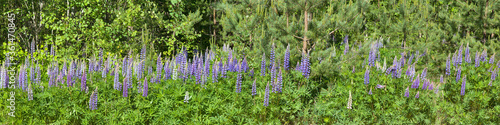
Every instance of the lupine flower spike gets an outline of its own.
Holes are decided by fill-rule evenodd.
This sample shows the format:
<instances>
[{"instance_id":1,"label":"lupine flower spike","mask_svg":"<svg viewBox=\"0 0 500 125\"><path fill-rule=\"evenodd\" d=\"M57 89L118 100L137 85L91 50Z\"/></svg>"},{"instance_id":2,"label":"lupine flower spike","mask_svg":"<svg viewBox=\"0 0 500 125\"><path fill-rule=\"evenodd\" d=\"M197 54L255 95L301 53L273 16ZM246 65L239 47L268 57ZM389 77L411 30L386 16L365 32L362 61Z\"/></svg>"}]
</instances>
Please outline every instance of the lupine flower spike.
<instances>
[{"instance_id":1,"label":"lupine flower spike","mask_svg":"<svg viewBox=\"0 0 500 125\"><path fill-rule=\"evenodd\" d=\"M263 104L266 108L269 104L269 93L270 95L269 90L269 81L266 86L264 100L264 104Z\"/></svg>"},{"instance_id":2,"label":"lupine flower spike","mask_svg":"<svg viewBox=\"0 0 500 125\"><path fill-rule=\"evenodd\" d=\"M409 95L409 88L408 86L405 92L405 97L407 97L408 99Z\"/></svg>"},{"instance_id":3,"label":"lupine flower spike","mask_svg":"<svg viewBox=\"0 0 500 125\"><path fill-rule=\"evenodd\" d=\"M370 70L369 72L369 67L366 67L366 69L364 77L364 84L367 85L369 84L369 74Z\"/></svg>"},{"instance_id":4,"label":"lupine flower spike","mask_svg":"<svg viewBox=\"0 0 500 125\"><path fill-rule=\"evenodd\" d=\"M372 95L372 89L371 87L368 93L370 95Z\"/></svg>"},{"instance_id":5,"label":"lupine flower spike","mask_svg":"<svg viewBox=\"0 0 500 125\"><path fill-rule=\"evenodd\" d=\"M255 96L256 94L256 79L255 79L252 86L252 96Z\"/></svg>"},{"instance_id":6,"label":"lupine flower spike","mask_svg":"<svg viewBox=\"0 0 500 125\"><path fill-rule=\"evenodd\" d=\"M415 98L419 98L419 91L417 91L417 95L416 93Z\"/></svg>"}]
</instances>

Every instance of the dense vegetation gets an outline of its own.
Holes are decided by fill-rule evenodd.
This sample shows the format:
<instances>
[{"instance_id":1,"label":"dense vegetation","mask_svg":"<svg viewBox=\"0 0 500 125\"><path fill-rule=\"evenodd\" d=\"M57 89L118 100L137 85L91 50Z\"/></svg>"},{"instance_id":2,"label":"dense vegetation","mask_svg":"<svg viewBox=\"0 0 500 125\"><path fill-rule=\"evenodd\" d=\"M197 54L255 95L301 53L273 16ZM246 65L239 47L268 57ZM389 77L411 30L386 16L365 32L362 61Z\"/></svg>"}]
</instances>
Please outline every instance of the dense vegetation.
<instances>
[{"instance_id":1,"label":"dense vegetation","mask_svg":"<svg viewBox=\"0 0 500 125\"><path fill-rule=\"evenodd\" d=\"M463 1L445 0L424 1L414 0L362 1L330 0L230 0L220 1L190 0L186 1L174 0L124 0L114 1L100 0L32 1L21 0L17 1L0 1L2 15L15 14L15 20L10 16L0 16L0 24L5 27L14 22L16 29L14 43L7 40L8 28L0 29L2 44L0 48L0 107L0 123L13 124L110 124L309 124L370 124L374 123L391 124L419 123L424 124L500 124L500 82L496 78L500 69L499 44L500 22L500 1L494 0ZM15 91L15 118L11 116L11 93ZM9 80L14 82L15 88L9 88ZM10 61L17 64L8 65Z\"/></svg>"}]
</instances>

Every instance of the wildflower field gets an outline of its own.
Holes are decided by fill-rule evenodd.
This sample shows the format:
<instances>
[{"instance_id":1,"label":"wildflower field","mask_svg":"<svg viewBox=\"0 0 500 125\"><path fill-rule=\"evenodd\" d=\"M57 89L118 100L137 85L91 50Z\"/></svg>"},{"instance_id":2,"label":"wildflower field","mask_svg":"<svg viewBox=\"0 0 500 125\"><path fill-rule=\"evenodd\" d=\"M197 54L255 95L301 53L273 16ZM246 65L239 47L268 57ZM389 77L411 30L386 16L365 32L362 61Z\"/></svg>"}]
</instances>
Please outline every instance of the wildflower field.
<instances>
[{"instance_id":1,"label":"wildflower field","mask_svg":"<svg viewBox=\"0 0 500 125\"><path fill-rule=\"evenodd\" d=\"M500 124L500 82L497 78L500 68L500 44L498 36L500 32L500 1L438 1L426 2L417 0L401 1L344 1L309 0L287 1L279 0L179 1L175 0L159 1L142 0L108 1L83 0L72 1L34 2L0 2L2 6L10 5L0 11L5 16L0 18L1 32L0 59L0 124L263 124Z\"/></svg>"}]
</instances>

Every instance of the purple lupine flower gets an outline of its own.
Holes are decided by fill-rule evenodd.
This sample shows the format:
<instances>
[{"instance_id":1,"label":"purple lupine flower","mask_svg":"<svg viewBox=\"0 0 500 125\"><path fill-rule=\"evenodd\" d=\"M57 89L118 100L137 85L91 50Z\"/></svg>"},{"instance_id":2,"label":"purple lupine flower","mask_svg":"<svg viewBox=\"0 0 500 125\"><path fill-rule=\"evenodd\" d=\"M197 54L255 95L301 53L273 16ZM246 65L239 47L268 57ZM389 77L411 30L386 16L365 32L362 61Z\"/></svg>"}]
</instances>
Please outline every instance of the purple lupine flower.
<instances>
[{"instance_id":1,"label":"purple lupine flower","mask_svg":"<svg viewBox=\"0 0 500 125\"><path fill-rule=\"evenodd\" d=\"M236 85L236 93L240 93L241 91L242 77L241 70L243 69L239 68L238 67L238 71ZM242 65L241 64L237 63L237 65ZM238 66L240 67L242 66Z\"/></svg>"},{"instance_id":2,"label":"purple lupine flower","mask_svg":"<svg viewBox=\"0 0 500 125\"><path fill-rule=\"evenodd\" d=\"M414 54L411 54L410 59L409 57L408 65L411 65L413 58L414 58Z\"/></svg>"},{"instance_id":3,"label":"purple lupine flower","mask_svg":"<svg viewBox=\"0 0 500 125\"><path fill-rule=\"evenodd\" d=\"M204 67L205 78L209 78L208 77L210 73L210 56L209 58L207 54L206 53L206 58L204 66L205 68ZM245 63L247 63L246 60L245 58ZM214 64L215 66L215 63Z\"/></svg>"},{"instance_id":4,"label":"purple lupine flower","mask_svg":"<svg viewBox=\"0 0 500 125\"><path fill-rule=\"evenodd\" d=\"M453 53L452 61L454 66L457 67L458 66L458 62L457 59L458 61L457 52L456 50L454 54Z\"/></svg>"},{"instance_id":5,"label":"purple lupine flower","mask_svg":"<svg viewBox=\"0 0 500 125\"><path fill-rule=\"evenodd\" d=\"M249 69L246 57L244 57L243 61L241 63L241 69L246 73L248 70Z\"/></svg>"},{"instance_id":6,"label":"purple lupine flower","mask_svg":"<svg viewBox=\"0 0 500 125\"><path fill-rule=\"evenodd\" d=\"M97 72L98 71L102 71L101 64L102 66L103 60L103 50L101 47L100 49L98 57L99 55L99 61L96 67Z\"/></svg>"},{"instance_id":7,"label":"purple lupine flower","mask_svg":"<svg viewBox=\"0 0 500 125\"><path fill-rule=\"evenodd\" d=\"M442 74L440 77L440 83L444 83L444 79Z\"/></svg>"},{"instance_id":8,"label":"purple lupine flower","mask_svg":"<svg viewBox=\"0 0 500 125\"><path fill-rule=\"evenodd\" d=\"M478 53L479 52L476 52L475 61L475 66L476 68L480 66L480 59Z\"/></svg>"},{"instance_id":9,"label":"purple lupine flower","mask_svg":"<svg viewBox=\"0 0 500 125\"><path fill-rule=\"evenodd\" d=\"M161 54L162 53L158 54L157 62L156 71L156 77L157 75L156 80L155 82L158 83L160 82L160 79L162 75L162 71L163 65L161 58Z\"/></svg>"},{"instance_id":10,"label":"purple lupine flower","mask_svg":"<svg viewBox=\"0 0 500 125\"><path fill-rule=\"evenodd\" d=\"M469 48L470 48L468 42L466 47L465 54L465 62L470 63L471 63L470 51Z\"/></svg>"},{"instance_id":11,"label":"purple lupine flower","mask_svg":"<svg viewBox=\"0 0 500 125\"><path fill-rule=\"evenodd\" d=\"M302 72L300 61L298 61L295 68L296 71ZM499 62L500 62L500 61L499 60Z\"/></svg>"},{"instance_id":12,"label":"purple lupine flower","mask_svg":"<svg viewBox=\"0 0 500 125\"><path fill-rule=\"evenodd\" d=\"M371 87L368 93L370 95L372 95L372 89Z\"/></svg>"},{"instance_id":13,"label":"purple lupine flower","mask_svg":"<svg viewBox=\"0 0 500 125\"><path fill-rule=\"evenodd\" d=\"M367 67L365 72L364 79L364 84L367 85L369 84L369 71L370 73L369 67Z\"/></svg>"},{"instance_id":14,"label":"purple lupine flower","mask_svg":"<svg viewBox=\"0 0 500 125\"><path fill-rule=\"evenodd\" d=\"M405 95L404 96L408 98L409 96L409 88L408 86L405 92Z\"/></svg>"},{"instance_id":15,"label":"purple lupine flower","mask_svg":"<svg viewBox=\"0 0 500 125\"><path fill-rule=\"evenodd\" d=\"M28 95L28 101L34 100L33 99L33 92L31 84L29 84L27 89Z\"/></svg>"},{"instance_id":16,"label":"purple lupine flower","mask_svg":"<svg viewBox=\"0 0 500 125\"><path fill-rule=\"evenodd\" d=\"M266 66L265 68L266 64L265 52L262 57L261 68L261 76L265 76L265 75Z\"/></svg>"},{"instance_id":17,"label":"purple lupine flower","mask_svg":"<svg viewBox=\"0 0 500 125\"><path fill-rule=\"evenodd\" d=\"M347 35L345 40L344 40L346 44L345 44L343 56L344 55L349 51L349 45L347 39L346 41L347 37Z\"/></svg>"},{"instance_id":18,"label":"purple lupine flower","mask_svg":"<svg viewBox=\"0 0 500 125\"><path fill-rule=\"evenodd\" d=\"M284 66L285 70L289 70L290 60L290 48L288 43L287 48L285 52L284 61Z\"/></svg>"},{"instance_id":19,"label":"purple lupine flower","mask_svg":"<svg viewBox=\"0 0 500 125\"><path fill-rule=\"evenodd\" d=\"M368 61L369 62L369 66L375 66L376 55L377 53L377 49L372 45L371 49L370 49Z\"/></svg>"},{"instance_id":20,"label":"purple lupine flower","mask_svg":"<svg viewBox=\"0 0 500 125\"><path fill-rule=\"evenodd\" d=\"M383 85L377 84L376 88L381 89L385 88L386 86L387 85Z\"/></svg>"},{"instance_id":21,"label":"purple lupine flower","mask_svg":"<svg viewBox=\"0 0 500 125\"><path fill-rule=\"evenodd\" d=\"M458 69L456 77L456 82L458 83L460 79L461 71L461 67L458 67Z\"/></svg>"},{"instance_id":22,"label":"purple lupine flower","mask_svg":"<svg viewBox=\"0 0 500 125\"><path fill-rule=\"evenodd\" d=\"M423 82L422 88L423 90L427 89L429 82L429 80L424 78L422 78Z\"/></svg>"},{"instance_id":23,"label":"purple lupine flower","mask_svg":"<svg viewBox=\"0 0 500 125\"><path fill-rule=\"evenodd\" d=\"M494 81L495 80L497 75L499 74L497 74L498 72L498 68L494 68L496 69L492 71L491 77L491 81Z\"/></svg>"},{"instance_id":24,"label":"purple lupine flower","mask_svg":"<svg viewBox=\"0 0 500 125\"><path fill-rule=\"evenodd\" d=\"M147 97L148 95L148 85L147 78L144 78L143 88L142 86L143 89L142 94L143 97ZM152 77L151 79L153 79Z\"/></svg>"},{"instance_id":25,"label":"purple lupine flower","mask_svg":"<svg viewBox=\"0 0 500 125\"><path fill-rule=\"evenodd\" d=\"M458 55L457 53L458 58L457 59L458 65L461 65L462 61L462 55L463 47L463 43L458 50Z\"/></svg>"},{"instance_id":26,"label":"purple lupine flower","mask_svg":"<svg viewBox=\"0 0 500 125\"><path fill-rule=\"evenodd\" d=\"M427 67L425 68L424 69L421 74L421 79L427 78L426 77L427 71Z\"/></svg>"},{"instance_id":27,"label":"purple lupine flower","mask_svg":"<svg viewBox=\"0 0 500 125\"><path fill-rule=\"evenodd\" d=\"M272 92L274 92L275 94L276 90L276 84L275 80L276 76L276 70L275 66L276 68L276 63L273 63L271 68L269 69L271 70L270 74L271 78Z\"/></svg>"},{"instance_id":28,"label":"purple lupine flower","mask_svg":"<svg viewBox=\"0 0 500 125\"><path fill-rule=\"evenodd\" d=\"M310 65L309 58L309 54L303 53L302 61L301 65L302 63L302 75L307 79L309 78L310 72Z\"/></svg>"},{"instance_id":29,"label":"purple lupine flower","mask_svg":"<svg viewBox=\"0 0 500 125\"><path fill-rule=\"evenodd\" d=\"M417 98L418 100L419 96L419 91L417 91L417 95L416 93L415 98Z\"/></svg>"},{"instance_id":30,"label":"purple lupine flower","mask_svg":"<svg viewBox=\"0 0 500 125\"><path fill-rule=\"evenodd\" d=\"M355 66L353 66L352 71L352 73L355 73Z\"/></svg>"},{"instance_id":31,"label":"purple lupine flower","mask_svg":"<svg viewBox=\"0 0 500 125\"><path fill-rule=\"evenodd\" d=\"M254 71L253 67L250 71L249 76L252 77L254 76Z\"/></svg>"},{"instance_id":32,"label":"purple lupine flower","mask_svg":"<svg viewBox=\"0 0 500 125\"><path fill-rule=\"evenodd\" d=\"M118 74L119 70L118 66L116 66L114 71L116 75L114 77L114 89L119 90L120 90L119 75Z\"/></svg>"},{"instance_id":33,"label":"purple lupine flower","mask_svg":"<svg viewBox=\"0 0 500 125\"><path fill-rule=\"evenodd\" d=\"M218 76L217 65L215 64L213 65L212 66L212 83L218 82ZM216 62L218 61L214 61L214 63Z\"/></svg>"},{"instance_id":34,"label":"purple lupine flower","mask_svg":"<svg viewBox=\"0 0 500 125\"><path fill-rule=\"evenodd\" d=\"M485 49L484 48L483 52L482 52L480 57L482 62L485 62L487 59L487 50Z\"/></svg>"},{"instance_id":35,"label":"purple lupine flower","mask_svg":"<svg viewBox=\"0 0 500 125\"><path fill-rule=\"evenodd\" d=\"M85 90L87 86L86 87L87 76L85 71L84 69L81 79L81 91Z\"/></svg>"},{"instance_id":36,"label":"purple lupine flower","mask_svg":"<svg viewBox=\"0 0 500 125\"><path fill-rule=\"evenodd\" d=\"M171 73L170 75L171 71L170 66L171 65L169 59L164 59L166 60L163 68L164 74L164 79L166 80L171 78Z\"/></svg>"},{"instance_id":37,"label":"purple lupine flower","mask_svg":"<svg viewBox=\"0 0 500 125\"><path fill-rule=\"evenodd\" d=\"M269 81L266 86L264 100L264 104L263 104L266 108L269 104L269 93L270 95L269 90Z\"/></svg>"},{"instance_id":38,"label":"purple lupine flower","mask_svg":"<svg viewBox=\"0 0 500 125\"><path fill-rule=\"evenodd\" d=\"M411 88L415 88L415 89L419 87L420 80L420 76L418 75L414 81Z\"/></svg>"},{"instance_id":39,"label":"purple lupine flower","mask_svg":"<svg viewBox=\"0 0 500 125\"><path fill-rule=\"evenodd\" d=\"M128 90L129 86L128 88L129 84L128 85L129 81L129 77L128 79L127 77L123 79L123 83L122 88L123 89L122 93L123 97L128 97Z\"/></svg>"},{"instance_id":40,"label":"purple lupine flower","mask_svg":"<svg viewBox=\"0 0 500 125\"><path fill-rule=\"evenodd\" d=\"M462 79L461 92L462 97L464 94L465 96L466 82L466 75L464 75L464 77Z\"/></svg>"},{"instance_id":41,"label":"purple lupine flower","mask_svg":"<svg viewBox=\"0 0 500 125\"><path fill-rule=\"evenodd\" d=\"M92 111L93 110L97 109L98 96L98 93L97 86L96 88L92 93L89 100L89 107Z\"/></svg>"},{"instance_id":42,"label":"purple lupine flower","mask_svg":"<svg viewBox=\"0 0 500 125\"><path fill-rule=\"evenodd\" d=\"M431 82L429 85L428 89L431 90L435 89L434 88L434 82Z\"/></svg>"},{"instance_id":43,"label":"purple lupine flower","mask_svg":"<svg viewBox=\"0 0 500 125\"><path fill-rule=\"evenodd\" d=\"M282 78L282 70L283 69L279 68L279 72L277 76L277 90L280 94L282 91L283 82L281 81L283 81Z\"/></svg>"},{"instance_id":44,"label":"purple lupine flower","mask_svg":"<svg viewBox=\"0 0 500 125\"><path fill-rule=\"evenodd\" d=\"M445 74L448 75L452 74L449 72L451 71L450 68L451 68L450 65L450 55L448 55L448 57L446 61L446 70Z\"/></svg>"},{"instance_id":45,"label":"purple lupine flower","mask_svg":"<svg viewBox=\"0 0 500 125\"><path fill-rule=\"evenodd\" d=\"M495 59L495 55L497 53L492 54L494 55L491 55L489 62L491 64L493 64Z\"/></svg>"},{"instance_id":46,"label":"purple lupine flower","mask_svg":"<svg viewBox=\"0 0 500 125\"><path fill-rule=\"evenodd\" d=\"M253 96L257 95L256 90L256 79L255 79L252 85L252 96Z\"/></svg>"},{"instance_id":47,"label":"purple lupine flower","mask_svg":"<svg viewBox=\"0 0 500 125\"><path fill-rule=\"evenodd\" d=\"M270 57L269 64L269 68L271 68L273 63L274 63L275 57L275 46L273 42L271 45Z\"/></svg>"}]
</instances>

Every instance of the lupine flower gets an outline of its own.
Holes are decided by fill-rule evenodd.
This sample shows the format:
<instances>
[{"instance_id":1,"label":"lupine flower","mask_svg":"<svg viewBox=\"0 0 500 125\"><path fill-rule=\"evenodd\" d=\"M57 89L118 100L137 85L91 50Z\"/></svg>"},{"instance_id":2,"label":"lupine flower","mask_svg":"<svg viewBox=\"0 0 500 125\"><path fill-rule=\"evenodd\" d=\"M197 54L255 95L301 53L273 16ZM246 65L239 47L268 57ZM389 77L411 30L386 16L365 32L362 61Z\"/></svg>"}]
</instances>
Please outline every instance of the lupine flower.
<instances>
[{"instance_id":1,"label":"lupine flower","mask_svg":"<svg viewBox=\"0 0 500 125\"><path fill-rule=\"evenodd\" d=\"M172 69L172 77L171 75L172 80L176 80L178 77L178 72L177 74L178 68L179 68L181 67L177 67L176 63L174 62Z\"/></svg>"},{"instance_id":2,"label":"lupine flower","mask_svg":"<svg viewBox=\"0 0 500 125\"><path fill-rule=\"evenodd\" d=\"M352 97L350 89L349 92L349 96L347 105L347 109L352 109Z\"/></svg>"},{"instance_id":3,"label":"lupine flower","mask_svg":"<svg viewBox=\"0 0 500 125\"><path fill-rule=\"evenodd\" d=\"M444 83L444 79L442 74L440 77L440 83Z\"/></svg>"},{"instance_id":4,"label":"lupine flower","mask_svg":"<svg viewBox=\"0 0 500 125\"><path fill-rule=\"evenodd\" d=\"M274 63L275 57L275 47L273 42L271 45L270 58L269 63L269 65L270 63L269 68L271 68L273 63Z\"/></svg>"},{"instance_id":5,"label":"lupine flower","mask_svg":"<svg viewBox=\"0 0 500 125\"><path fill-rule=\"evenodd\" d=\"M450 55L448 55L448 57L446 61L446 70L445 74L448 75L452 74L450 72L450 67L451 69L450 64Z\"/></svg>"},{"instance_id":6,"label":"lupine flower","mask_svg":"<svg viewBox=\"0 0 500 125\"><path fill-rule=\"evenodd\" d=\"M250 71L249 76L252 77L254 76L254 71L253 67Z\"/></svg>"},{"instance_id":7,"label":"lupine flower","mask_svg":"<svg viewBox=\"0 0 500 125\"><path fill-rule=\"evenodd\" d=\"M171 78L171 70L170 65L171 65L169 60L167 59L165 59L166 61L163 68L164 74L164 79L166 80ZM174 62L173 60L172 62Z\"/></svg>"},{"instance_id":8,"label":"lupine flower","mask_svg":"<svg viewBox=\"0 0 500 125\"><path fill-rule=\"evenodd\" d=\"M424 90L427 89L429 82L429 80L427 79L422 79L423 81L422 89Z\"/></svg>"},{"instance_id":9,"label":"lupine flower","mask_svg":"<svg viewBox=\"0 0 500 125\"><path fill-rule=\"evenodd\" d=\"M352 71L352 73L355 73L355 66L353 66Z\"/></svg>"},{"instance_id":10,"label":"lupine flower","mask_svg":"<svg viewBox=\"0 0 500 125\"><path fill-rule=\"evenodd\" d=\"M272 92L276 92L275 77L276 79L276 72L275 68L276 70L275 66L276 68L276 63L273 63L271 68L270 69L271 72L270 73L271 78Z\"/></svg>"},{"instance_id":11,"label":"lupine flower","mask_svg":"<svg viewBox=\"0 0 500 125\"><path fill-rule=\"evenodd\" d=\"M416 93L415 98L419 98L419 91L417 91L417 95Z\"/></svg>"},{"instance_id":12,"label":"lupine flower","mask_svg":"<svg viewBox=\"0 0 500 125\"><path fill-rule=\"evenodd\" d=\"M466 75L464 75L464 77L462 79L461 92L462 97L464 94L465 96L466 82Z\"/></svg>"},{"instance_id":13,"label":"lupine flower","mask_svg":"<svg viewBox=\"0 0 500 125\"><path fill-rule=\"evenodd\" d=\"M123 83L122 87L123 89L122 93L123 97L128 97L128 85L129 87L128 83L129 81L127 80L129 80L127 77L123 79Z\"/></svg>"},{"instance_id":14,"label":"lupine flower","mask_svg":"<svg viewBox=\"0 0 500 125\"><path fill-rule=\"evenodd\" d=\"M496 78L498 70L498 68L495 68L494 72L493 70L491 75L491 79L493 82Z\"/></svg>"},{"instance_id":15,"label":"lupine flower","mask_svg":"<svg viewBox=\"0 0 500 125\"><path fill-rule=\"evenodd\" d=\"M492 81L490 81L488 85L491 87L492 85Z\"/></svg>"},{"instance_id":16,"label":"lupine flower","mask_svg":"<svg viewBox=\"0 0 500 125\"><path fill-rule=\"evenodd\" d=\"M456 77L456 82L458 83L460 79L461 71L461 67L458 67L458 69Z\"/></svg>"},{"instance_id":17,"label":"lupine flower","mask_svg":"<svg viewBox=\"0 0 500 125\"><path fill-rule=\"evenodd\" d=\"M307 79L309 78L310 70L310 65L308 52L307 54L305 53L303 53L302 60L302 75Z\"/></svg>"},{"instance_id":18,"label":"lupine flower","mask_svg":"<svg viewBox=\"0 0 500 125\"><path fill-rule=\"evenodd\" d=\"M367 67L365 72L364 79L364 84L367 85L369 84L369 74L370 70L369 72L369 67Z\"/></svg>"},{"instance_id":19,"label":"lupine flower","mask_svg":"<svg viewBox=\"0 0 500 125\"><path fill-rule=\"evenodd\" d=\"M218 77L217 74L218 76L217 66L215 63L213 66L212 64L212 83L218 82ZM213 61L216 62L218 61Z\"/></svg>"},{"instance_id":20,"label":"lupine flower","mask_svg":"<svg viewBox=\"0 0 500 125\"><path fill-rule=\"evenodd\" d=\"M248 70L249 69L246 57L244 57L243 61L241 63L241 69L246 73Z\"/></svg>"},{"instance_id":21,"label":"lupine flower","mask_svg":"<svg viewBox=\"0 0 500 125\"><path fill-rule=\"evenodd\" d=\"M377 84L376 88L381 89L385 88L386 86L387 85L383 85Z\"/></svg>"},{"instance_id":22,"label":"lupine flower","mask_svg":"<svg viewBox=\"0 0 500 125\"><path fill-rule=\"evenodd\" d=\"M298 61L296 65L295 70L301 72L302 71L300 61ZM500 61L499 60L499 62L500 62Z\"/></svg>"},{"instance_id":23,"label":"lupine flower","mask_svg":"<svg viewBox=\"0 0 500 125\"><path fill-rule=\"evenodd\" d=\"M279 72L277 76L277 89L280 94L282 91L282 84L283 86L282 77L282 72L281 68L279 68Z\"/></svg>"},{"instance_id":24,"label":"lupine flower","mask_svg":"<svg viewBox=\"0 0 500 125\"><path fill-rule=\"evenodd\" d=\"M478 54L480 53L476 52L475 61L475 66L476 68L480 66L480 59Z\"/></svg>"},{"instance_id":25,"label":"lupine flower","mask_svg":"<svg viewBox=\"0 0 500 125\"><path fill-rule=\"evenodd\" d=\"M257 95L256 90L256 79L255 79L252 85L252 96L253 96Z\"/></svg>"},{"instance_id":26,"label":"lupine flower","mask_svg":"<svg viewBox=\"0 0 500 125\"><path fill-rule=\"evenodd\" d=\"M148 95L148 85L147 78L144 79L143 87L141 88L143 88L142 95L143 97L147 97ZM153 79L152 77L151 79Z\"/></svg>"},{"instance_id":27,"label":"lupine flower","mask_svg":"<svg viewBox=\"0 0 500 125\"><path fill-rule=\"evenodd\" d=\"M270 95L269 90L269 81L266 86L264 100L264 104L263 104L266 108L269 104L269 93Z\"/></svg>"},{"instance_id":28,"label":"lupine flower","mask_svg":"<svg viewBox=\"0 0 500 125\"><path fill-rule=\"evenodd\" d=\"M487 56L487 50L485 49L484 48L483 52L482 52L480 57L482 62L484 62L488 59L486 58Z\"/></svg>"},{"instance_id":29,"label":"lupine flower","mask_svg":"<svg viewBox=\"0 0 500 125\"><path fill-rule=\"evenodd\" d=\"M369 62L369 66L375 66L376 55L377 53L377 49L372 45L371 49L370 49L368 61Z\"/></svg>"},{"instance_id":30,"label":"lupine flower","mask_svg":"<svg viewBox=\"0 0 500 125\"><path fill-rule=\"evenodd\" d=\"M422 70L421 79L422 79L426 78L427 70L427 68L428 67L424 68L423 72Z\"/></svg>"},{"instance_id":31,"label":"lupine flower","mask_svg":"<svg viewBox=\"0 0 500 125\"><path fill-rule=\"evenodd\" d=\"M185 93L184 103L189 103L189 101L191 97L190 95L189 97L189 93L187 90Z\"/></svg>"},{"instance_id":32,"label":"lupine flower","mask_svg":"<svg viewBox=\"0 0 500 125\"><path fill-rule=\"evenodd\" d=\"M290 48L288 43L284 58L284 66L285 70L289 70L290 60Z\"/></svg>"},{"instance_id":33,"label":"lupine flower","mask_svg":"<svg viewBox=\"0 0 500 125\"><path fill-rule=\"evenodd\" d=\"M457 59L458 65L461 65L462 61L462 54L463 48L462 50L463 46L463 43L458 50L458 55L457 53L458 58Z\"/></svg>"},{"instance_id":34,"label":"lupine flower","mask_svg":"<svg viewBox=\"0 0 500 125\"><path fill-rule=\"evenodd\" d=\"M85 70L84 70L82 75L81 82L81 90L82 92L85 88L86 89L87 86L86 85L87 76Z\"/></svg>"},{"instance_id":35,"label":"lupine flower","mask_svg":"<svg viewBox=\"0 0 500 125\"><path fill-rule=\"evenodd\" d=\"M494 53L490 58L489 63L492 64L493 64L495 59L494 60L495 56L496 53Z\"/></svg>"},{"instance_id":36,"label":"lupine flower","mask_svg":"<svg viewBox=\"0 0 500 125\"><path fill-rule=\"evenodd\" d=\"M371 87L368 93L370 95L372 95L372 89Z\"/></svg>"},{"instance_id":37,"label":"lupine flower","mask_svg":"<svg viewBox=\"0 0 500 125\"><path fill-rule=\"evenodd\" d=\"M265 76L265 75L266 66L265 68L266 64L265 52L262 57L261 68L261 76Z\"/></svg>"},{"instance_id":38,"label":"lupine flower","mask_svg":"<svg viewBox=\"0 0 500 125\"><path fill-rule=\"evenodd\" d=\"M429 85L428 89L431 90L435 89L434 88L434 83L432 81Z\"/></svg>"},{"instance_id":39,"label":"lupine flower","mask_svg":"<svg viewBox=\"0 0 500 125\"><path fill-rule=\"evenodd\" d=\"M241 68L239 69L238 70L237 78L236 85L236 93L240 93L241 92L241 88L242 80Z\"/></svg>"},{"instance_id":40,"label":"lupine flower","mask_svg":"<svg viewBox=\"0 0 500 125\"><path fill-rule=\"evenodd\" d=\"M408 98L409 96L409 88L408 86L405 92L405 95L404 96Z\"/></svg>"},{"instance_id":41,"label":"lupine flower","mask_svg":"<svg viewBox=\"0 0 500 125\"><path fill-rule=\"evenodd\" d=\"M34 100L33 99L33 92L31 84L30 83L27 89L28 95L28 101Z\"/></svg>"},{"instance_id":42,"label":"lupine flower","mask_svg":"<svg viewBox=\"0 0 500 125\"><path fill-rule=\"evenodd\" d=\"M96 88L92 94L91 95L89 101L89 107L92 111L93 110L97 109L98 95L97 86Z\"/></svg>"},{"instance_id":43,"label":"lupine flower","mask_svg":"<svg viewBox=\"0 0 500 125\"><path fill-rule=\"evenodd\" d=\"M420 76L418 75L414 81L411 88L415 88L415 89L419 87L420 80Z\"/></svg>"},{"instance_id":44,"label":"lupine flower","mask_svg":"<svg viewBox=\"0 0 500 125\"><path fill-rule=\"evenodd\" d=\"M162 71L163 65L161 58L161 54L158 54L157 62L156 73L157 74L156 81L154 82L159 83L160 81L160 79L162 75Z\"/></svg>"},{"instance_id":45,"label":"lupine flower","mask_svg":"<svg viewBox=\"0 0 500 125\"><path fill-rule=\"evenodd\" d=\"M115 72L114 81L114 89L119 90L120 90L119 75L118 74L119 70L118 66L116 66L114 72Z\"/></svg>"}]
</instances>

